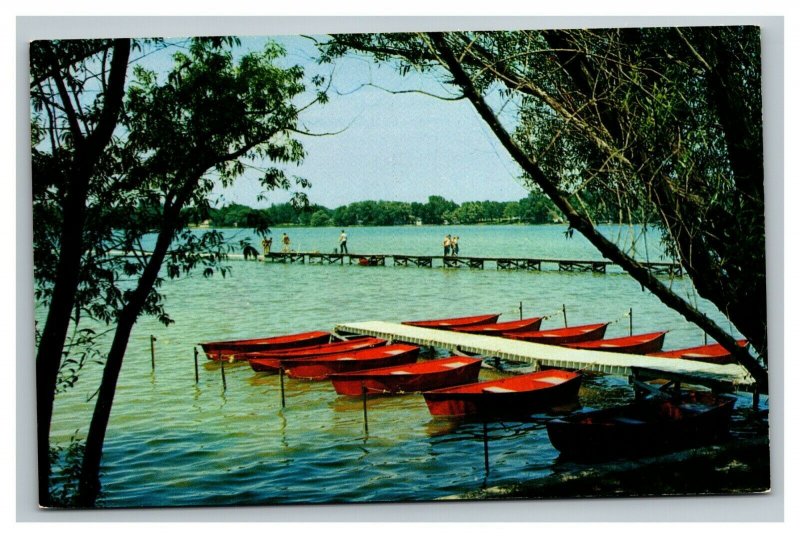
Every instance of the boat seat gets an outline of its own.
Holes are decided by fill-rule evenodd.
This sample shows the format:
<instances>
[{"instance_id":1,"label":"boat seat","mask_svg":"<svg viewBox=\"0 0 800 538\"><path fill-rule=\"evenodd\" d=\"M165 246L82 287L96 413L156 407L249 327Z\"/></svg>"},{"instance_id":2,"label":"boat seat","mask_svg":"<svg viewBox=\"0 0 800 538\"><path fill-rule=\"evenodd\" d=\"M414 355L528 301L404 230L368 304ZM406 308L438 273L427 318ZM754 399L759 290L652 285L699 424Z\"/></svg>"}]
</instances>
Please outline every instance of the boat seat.
<instances>
[{"instance_id":1,"label":"boat seat","mask_svg":"<svg viewBox=\"0 0 800 538\"><path fill-rule=\"evenodd\" d=\"M443 364L444 367L451 368L457 368L463 366L465 366L467 363L459 361L460 362L454 362Z\"/></svg>"},{"instance_id":2,"label":"boat seat","mask_svg":"<svg viewBox=\"0 0 800 538\"><path fill-rule=\"evenodd\" d=\"M484 392L499 393L503 393L516 392L516 390L502 387L495 386L491 386L483 389Z\"/></svg>"},{"instance_id":3,"label":"boat seat","mask_svg":"<svg viewBox=\"0 0 800 538\"><path fill-rule=\"evenodd\" d=\"M408 371L398 370L397 371L393 371L389 373L392 375L409 375L412 373Z\"/></svg>"},{"instance_id":4,"label":"boat seat","mask_svg":"<svg viewBox=\"0 0 800 538\"><path fill-rule=\"evenodd\" d=\"M404 353L404 350L391 350L384 352L388 355L392 355L393 356L399 354Z\"/></svg>"},{"instance_id":5,"label":"boat seat","mask_svg":"<svg viewBox=\"0 0 800 538\"><path fill-rule=\"evenodd\" d=\"M340 361L348 361L357 360L353 357L342 357L335 360Z\"/></svg>"},{"instance_id":6,"label":"boat seat","mask_svg":"<svg viewBox=\"0 0 800 538\"><path fill-rule=\"evenodd\" d=\"M559 384L565 381L565 379L561 377L557 377L553 376L554 377L546 377L536 378L536 381L543 383L554 385Z\"/></svg>"}]
</instances>

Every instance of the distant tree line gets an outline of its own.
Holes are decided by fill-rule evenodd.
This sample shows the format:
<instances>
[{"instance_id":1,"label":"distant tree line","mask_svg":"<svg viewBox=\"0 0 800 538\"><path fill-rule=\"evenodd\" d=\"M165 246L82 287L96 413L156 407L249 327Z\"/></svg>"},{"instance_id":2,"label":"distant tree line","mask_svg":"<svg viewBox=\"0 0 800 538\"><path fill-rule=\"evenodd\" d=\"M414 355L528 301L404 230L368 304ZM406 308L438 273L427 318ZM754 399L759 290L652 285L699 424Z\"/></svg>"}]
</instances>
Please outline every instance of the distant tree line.
<instances>
[{"instance_id":1,"label":"distant tree line","mask_svg":"<svg viewBox=\"0 0 800 538\"><path fill-rule=\"evenodd\" d=\"M317 227L362 225L367 226L383 226L425 224L465 224L514 222L536 224L563 222L561 214L552 202L543 194L535 192L520 200L507 202L487 201L466 202L459 204L439 196L430 196L427 202L361 201L330 209L323 206L311 204L305 207L298 207L290 203L275 204L265 209L255 209L239 204L232 204L210 211L207 220L203 223L211 227L238 227L257 228L261 226L292 225Z\"/></svg>"}]
</instances>

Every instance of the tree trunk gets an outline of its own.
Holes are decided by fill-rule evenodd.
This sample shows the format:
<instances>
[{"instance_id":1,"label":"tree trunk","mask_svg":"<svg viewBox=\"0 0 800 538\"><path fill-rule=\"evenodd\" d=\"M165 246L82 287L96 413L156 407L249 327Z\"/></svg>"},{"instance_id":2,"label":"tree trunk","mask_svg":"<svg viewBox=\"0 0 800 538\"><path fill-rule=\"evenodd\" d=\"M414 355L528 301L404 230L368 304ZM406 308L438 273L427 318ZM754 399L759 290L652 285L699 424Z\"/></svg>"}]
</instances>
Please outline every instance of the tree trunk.
<instances>
[{"instance_id":1,"label":"tree trunk","mask_svg":"<svg viewBox=\"0 0 800 538\"><path fill-rule=\"evenodd\" d=\"M64 213L65 217L61 238L61 248L52 298L36 357L36 377L37 423L39 503L43 506L50 506L49 484L50 480L49 437L58 372L74 303L74 298L78 287L82 246L81 238L85 213L69 203Z\"/></svg>"},{"instance_id":2,"label":"tree trunk","mask_svg":"<svg viewBox=\"0 0 800 538\"><path fill-rule=\"evenodd\" d=\"M76 141L75 161L66 182L63 209L63 218L59 257L52 298L36 357L37 425L39 503L43 506L50 506L49 486L51 473L49 457L49 438L57 378L79 282L83 249L83 235L86 216L86 203L90 180L99 158L111 139L122 104L127 66L130 50L130 39L115 40L114 50L103 112L96 128L86 139L82 139L79 133L72 133Z\"/></svg>"},{"instance_id":3,"label":"tree trunk","mask_svg":"<svg viewBox=\"0 0 800 538\"><path fill-rule=\"evenodd\" d=\"M159 234L154 250L131 298L120 314L111 347L107 358L87 439L83 461L77 502L80 507L91 507L95 505L100 489L99 472L105 436L117 385L118 378L132 329L155 282L175 231L175 219L179 212L172 207L165 215L164 224Z\"/></svg>"},{"instance_id":4,"label":"tree trunk","mask_svg":"<svg viewBox=\"0 0 800 538\"><path fill-rule=\"evenodd\" d=\"M588 219L578 213L552 180L545 176L543 172L516 144L478 92L456 58L442 34L428 34L453 77L454 83L461 87L464 93L510 154L518 163L534 180L567 217L571 226L583 234L604 256L620 265L627 272L668 306L683 315L686 319L702 328L713 338L733 353L734 357L749 371L763 392L767 392L768 382L767 374L760 364L729 335L712 321L666 287L645 268L622 252L619 248L599 233Z\"/></svg>"},{"instance_id":5,"label":"tree trunk","mask_svg":"<svg viewBox=\"0 0 800 538\"><path fill-rule=\"evenodd\" d=\"M726 139L731 165L739 192L730 196L738 196L741 207L754 207L756 211L738 211L735 216L737 222L726 223L719 217L714 223L717 230L728 230L739 224L744 229L762 230L760 243L743 248L739 244L730 249L730 243L716 242L712 246L707 241L716 234L690 234L682 223L691 219L693 208L684 208L675 197L665 177L647 164L641 165L639 175L650 178L651 197L662 213L665 226L670 230L687 274L691 277L699 295L715 304L748 339L750 343L766 361L767 353L765 268L763 255L763 175L760 124L745 113L744 98L736 90L738 81L730 69L737 61L721 43L723 35L717 31L707 43L703 40L687 46L706 51L706 59L700 58L709 88L708 102L715 108ZM596 68L587 61L579 46L571 40L571 32L557 30L542 32L556 57L578 92L587 100L598 77ZM625 147L625 142L614 108L602 101L596 105L599 117L618 148ZM619 37L626 45L634 48L639 44L638 31L622 30ZM648 156L636 154L628 157L632 163L648 163ZM710 254L713 248L726 261L724 265ZM741 281L750 284L745 290L737 286ZM658 71L659 65L652 65L653 70Z\"/></svg>"}]
</instances>

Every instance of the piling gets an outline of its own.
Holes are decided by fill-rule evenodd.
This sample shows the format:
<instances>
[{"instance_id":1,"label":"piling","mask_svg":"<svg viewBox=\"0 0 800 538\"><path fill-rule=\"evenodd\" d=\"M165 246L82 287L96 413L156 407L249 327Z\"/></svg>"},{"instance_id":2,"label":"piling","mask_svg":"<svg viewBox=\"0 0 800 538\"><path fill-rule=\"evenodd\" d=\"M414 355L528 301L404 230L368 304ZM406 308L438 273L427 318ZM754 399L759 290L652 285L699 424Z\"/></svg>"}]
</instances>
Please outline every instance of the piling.
<instances>
[{"instance_id":1,"label":"piling","mask_svg":"<svg viewBox=\"0 0 800 538\"><path fill-rule=\"evenodd\" d=\"M284 408L286 407L285 402L285 397L284 374L284 368L281 366L279 370L280 380L281 403L281 407Z\"/></svg>"},{"instance_id":2,"label":"piling","mask_svg":"<svg viewBox=\"0 0 800 538\"><path fill-rule=\"evenodd\" d=\"M520 300L519 307L519 312L520 320L524 319L523 318L523 308L522 303Z\"/></svg>"},{"instance_id":3,"label":"piling","mask_svg":"<svg viewBox=\"0 0 800 538\"><path fill-rule=\"evenodd\" d=\"M155 367L155 359L154 342L156 341L156 337L154 335L150 335L150 340L151 362L151 369L154 373Z\"/></svg>"},{"instance_id":4,"label":"piling","mask_svg":"<svg viewBox=\"0 0 800 538\"><path fill-rule=\"evenodd\" d=\"M198 351L196 347L193 348L194 354L194 362L195 380L196 384L199 384L199 380L198 359Z\"/></svg>"},{"instance_id":5,"label":"piling","mask_svg":"<svg viewBox=\"0 0 800 538\"><path fill-rule=\"evenodd\" d=\"M484 456L485 472L488 476L489 472L489 459L488 436L488 429L487 424L484 420L483 425L483 434Z\"/></svg>"},{"instance_id":6,"label":"piling","mask_svg":"<svg viewBox=\"0 0 800 538\"><path fill-rule=\"evenodd\" d=\"M368 425L367 402L367 393L368 391L366 386L362 383L362 394L363 410L364 424L365 434L368 434Z\"/></svg>"},{"instance_id":7,"label":"piling","mask_svg":"<svg viewBox=\"0 0 800 538\"><path fill-rule=\"evenodd\" d=\"M562 309L565 327L565 328L568 327L567 318L566 308L565 304L562 304Z\"/></svg>"},{"instance_id":8,"label":"piling","mask_svg":"<svg viewBox=\"0 0 800 538\"><path fill-rule=\"evenodd\" d=\"M629 333L631 337L633 334L633 319L632 308L633 307L629 308Z\"/></svg>"},{"instance_id":9,"label":"piling","mask_svg":"<svg viewBox=\"0 0 800 538\"><path fill-rule=\"evenodd\" d=\"M219 351L218 354L218 359L220 363L221 367L221 375L223 386L223 391L227 390L226 378L225 373L224 362L222 359L221 351Z\"/></svg>"}]
</instances>

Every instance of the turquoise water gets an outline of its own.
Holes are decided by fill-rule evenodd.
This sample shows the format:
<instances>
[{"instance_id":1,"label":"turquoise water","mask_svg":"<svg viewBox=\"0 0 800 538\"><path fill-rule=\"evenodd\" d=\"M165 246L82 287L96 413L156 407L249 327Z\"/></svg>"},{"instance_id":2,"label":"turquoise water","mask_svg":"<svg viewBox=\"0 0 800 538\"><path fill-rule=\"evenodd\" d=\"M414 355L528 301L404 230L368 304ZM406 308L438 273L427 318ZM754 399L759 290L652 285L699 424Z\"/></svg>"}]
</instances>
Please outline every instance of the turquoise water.
<instances>
[{"instance_id":1,"label":"turquoise water","mask_svg":"<svg viewBox=\"0 0 800 538\"><path fill-rule=\"evenodd\" d=\"M566 469L547 439L544 423L549 417L542 414L527 422L489 423L490 473L484 471L483 424L431 418L421 396L377 397L368 401L369 433L365 433L361 400L337 396L328 383L285 380L286 408L281 408L279 377L255 373L246 364L225 366L227 390L223 390L221 368L200 357L199 384L195 385L193 347L202 341L252 337L333 328L337 323L370 320L403 320L502 312L501 321L519 318L519 302L526 317L552 314L542 328L563 326L562 305L566 305L569 325L612 320L607 337L628 335L630 307L635 333L669 329L664 349L702 344L703 335L625 275L426 268L293 265L232 261L229 278L196 276L166 283L162 289L175 324L165 327L145 317L134 328L122 370L108 432L102 470L104 506L160 506L432 500L549 475ZM455 227L348 228L350 252L436 254L445 232L461 236L463 255L600 258L581 238L566 239L561 226L465 226ZM53 426L53 442L64 444L75 432L85 436L94 402L89 400L101 373L99 365L89 365L76 387L57 398ZM632 395L625 379L603 376L587 379L579 395L583 406L602 406L624 400ZM340 229L287 229L297 250L333 250ZM688 279L675 279L671 287L695 303ZM696 304L727 329L729 323L703 300ZM151 373L150 335L156 335L156 369ZM650 235L647 255L654 260L657 237ZM482 370L481 380L498 374L491 370Z\"/></svg>"},{"instance_id":2,"label":"turquoise water","mask_svg":"<svg viewBox=\"0 0 800 538\"><path fill-rule=\"evenodd\" d=\"M347 228L349 253L371 254L442 255L442 240L446 234L459 236L460 255L494 257L510 256L571 259L601 259L595 248L580 233L574 233L570 239L564 237L567 227L563 225L514 226L504 225L454 225L450 226L361 227ZM604 225L599 229L628 253L641 260L658 261L671 261L664 257L659 234L651 230L644 234L641 226L622 226ZM273 250L280 250L280 239L285 231L291 239L291 249L298 251L318 251L326 254L337 248L340 228L285 228L275 227L273 231ZM240 230L236 237L246 237L248 233Z\"/></svg>"}]
</instances>

